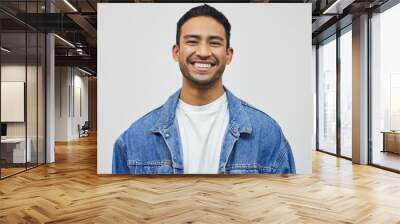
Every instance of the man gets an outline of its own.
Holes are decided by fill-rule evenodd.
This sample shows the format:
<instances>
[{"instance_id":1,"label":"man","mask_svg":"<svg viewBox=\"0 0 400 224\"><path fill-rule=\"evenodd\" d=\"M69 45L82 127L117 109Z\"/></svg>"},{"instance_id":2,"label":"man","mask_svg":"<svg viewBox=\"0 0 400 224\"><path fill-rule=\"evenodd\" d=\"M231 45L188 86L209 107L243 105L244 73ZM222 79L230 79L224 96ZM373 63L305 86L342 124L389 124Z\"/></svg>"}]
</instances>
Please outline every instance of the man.
<instances>
[{"instance_id":1,"label":"man","mask_svg":"<svg viewBox=\"0 0 400 224\"><path fill-rule=\"evenodd\" d=\"M222 85L222 76L226 65L232 61L233 50L230 46L230 31L231 27L226 17L220 12L214 8L205 4L191 9L182 16L177 24L176 44L172 48L173 59L178 62L183 76L182 88L170 97L164 105L150 112L132 124L115 142L113 158L113 173L124 174L246 174L271 173L276 174L295 173L295 165L291 149L279 126L271 117L236 97Z\"/></svg>"}]
</instances>

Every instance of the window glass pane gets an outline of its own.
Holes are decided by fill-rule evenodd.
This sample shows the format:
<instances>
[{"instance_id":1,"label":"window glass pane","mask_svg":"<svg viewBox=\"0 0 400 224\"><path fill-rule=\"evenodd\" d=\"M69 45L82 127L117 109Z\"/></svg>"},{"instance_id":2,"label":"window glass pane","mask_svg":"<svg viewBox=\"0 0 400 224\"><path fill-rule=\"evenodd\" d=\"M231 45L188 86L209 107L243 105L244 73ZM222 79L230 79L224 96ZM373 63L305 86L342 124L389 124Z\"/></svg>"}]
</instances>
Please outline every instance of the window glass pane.
<instances>
[{"instance_id":1,"label":"window glass pane","mask_svg":"<svg viewBox=\"0 0 400 224\"><path fill-rule=\"evenodd\" d=\"M39 33L38 38L39 38L38 43L38 76L37 80L38 82L38 164L42 164L45 163L45 79L45 61L46 57L45 50L45 36L43 33Z\"/></svg>"},{"instance_id":2,"label":"window glass pane","mask_svg":"<svg viewBox=\"0 0 400 224\"><path fill-rule=\"evenodd\" d=\"M340 77L340 107L341 115L340 113L341 127L341 155L351 158L352 156L352 35L351 31L347 32L340 37L340 70L341 68Z\"/></svg>"},{"instance_id":3,"label":"window glass pane","mask_svg":"<svg viewBox=\"0 0 400 224\"><path fill-rule=\"evenodd\" d=\"M28 168L33 167L37 165L37 112L37 77L38 69L37 64L38 60L37 53L37 40L38 40L36 32L27 32L28 43L28 47L27 76L27 83L26 81L27 89L27 97L26 101L27 105L27 141L29 145L31 153L30 152L31 159L27 164Z\"/></svg>"},{"instance_id":4,"label":"window glass pane","mask_svg":"<svg viewBox=\"0 0 400 224\"><path fill-rule=\"evenodd\" d=\"M392 8L380 14L373 15L372 21L372 86L372 109L371 113L372 117L372 163L398 170L400 170L400 77L400 65L399 61L400 43L400 33L398 27L400 20L400 3Z\"/></svg>"},{"instance_id":5,"label":"window glass pane","mask_svg":"<svg viewBox=\"0 0 400 224\"><path fill-rule=\"evenodd\" d=\"M312 47L312 77L313 85L311 86L315 87L316 85L316 76L317 72L316 70L317 60L316 51L316 47L314 44ZM314 121L318 120L317 119L317 117L316 110L317 112L316 105L316 98L317 100L316 88L314 88L313 91L313 112L314 110L313 117ZM316 138L317 124L315 121L313 124L313 146L317 145L316 144ZM314 150L316 149L315 147Z\"/></svg>"},{"instance_id":6,"label":"window glass pane","mask_svg":"<svg viewBox=\"0 0 400 224\"><path fill-rule=\"evenodd\" d=\"M323 45L320 45L318 49L318 59L319 67L318 76L319 74L318 83L318 88L319 94L318 98L319 116L319 130L318 137L319 149L332 153L336 153L336 41L335 39Z\"/></svg>"},{"instance_id":7,"label":"window glass pane","mask_svg":"<svg viewBox=\"0 0 400 224\"><path fill-rule=\"evenodd\" d=\"M27 121L26 120L27 128L27 144L29 144L30 152L30 160L27 164L27 167L30 168L37 166L38 162L38 141L37 137L38 127L38 65L38 34L35 30L29 29L27 31L27 76L26 85L27 97L26 101ZM37 1L27 2L26 12L30 15L39 12L39 5ZM33 23L37 23L37 17L27 17Z\"/></svg>"}]
</instances>

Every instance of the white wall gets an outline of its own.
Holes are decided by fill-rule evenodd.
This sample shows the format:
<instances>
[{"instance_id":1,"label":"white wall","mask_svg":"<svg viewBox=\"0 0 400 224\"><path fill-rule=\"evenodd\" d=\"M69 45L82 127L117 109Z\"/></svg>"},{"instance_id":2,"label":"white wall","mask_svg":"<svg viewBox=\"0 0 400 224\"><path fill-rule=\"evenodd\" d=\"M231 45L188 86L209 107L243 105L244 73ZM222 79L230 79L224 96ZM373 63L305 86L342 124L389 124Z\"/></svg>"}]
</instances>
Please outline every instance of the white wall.
<instances>
[{"instance_id":1,"label":"white wall","mask_svg":"<svg viewBox=\"0 0 400 224\"><path fill-rule=\"evenodd\" d=\"M79 137L78 129L77 128L78 124L83 125L85 121L88 121L88 77L86 76L81 76L84 74L79 71L75 69L74 74L74 93L75 95L73 96L74 100L73 116L71 121L72 123L71 135L72 135L74 139ZM81 111L80 112L79 107L81 107ZM79 94L78 92L79 90L80 92ZM80 93L80 97L79 96Z\"/></svg>"},{"instance_id":2,"label":"white wall","mask_svg":"<svg viewBox=\"0 0 400 224\"><path fill-rule=\"evenodd\" d=\"M236 95L266 112L278 121L292 147L298 173L311 174L311 152L313 146L313 88L311 65L311 4L211 4L226 15L232 25L231 44L235 51L232 64L228 66L224 74L224 84ZM111 173L112 151L114 141L132 122L152 109L164 103L167 97L181 87L181 73L178 66L173 60L171 54L172 46L175 42L176 24L179 18L189 9L200 4L98 4L98 155L98 173L104 174Z\"/></svg>"},{"instance_id":3,"label":"white wall","mask_svg":"<svg viewBox=\"0 0 400 224\"><path fill-rule=\"evenodd\" d=\"M56 67L55 70L55 141L68 141L68 126L67 122L68 112L68 98L69 100L68 91L69 80L68 71L68 67Z\"/></svg>"},{"instance_id":4,"label":"white wall","mask_svg":"<svg viewBox=\"0 0 400 224\"><path fill-rule=\"evenodd\" d=\"M78 124L83 125L84 122L88 120L88 80L87 76L83 76L84 74L75 68L69 67L56 67L55 88L55 141L67 141L79 138L78 128ZM75 105L82 105L82 113L79 113L79 109ZM80 89L81 98L77 97L79 95L78 90ZM81 103L78 102L80 98Z\"/></svg>"}]
</instances>

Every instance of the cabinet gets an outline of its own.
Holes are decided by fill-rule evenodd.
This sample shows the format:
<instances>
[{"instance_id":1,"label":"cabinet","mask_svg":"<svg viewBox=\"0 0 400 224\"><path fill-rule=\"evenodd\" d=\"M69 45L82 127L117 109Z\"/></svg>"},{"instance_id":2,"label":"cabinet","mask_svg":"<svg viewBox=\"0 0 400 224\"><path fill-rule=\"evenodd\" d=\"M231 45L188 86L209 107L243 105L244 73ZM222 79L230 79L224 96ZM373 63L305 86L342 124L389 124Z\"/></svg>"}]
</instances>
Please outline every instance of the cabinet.
<instances>
[{"instance_id":1,"label":"cabinet","mask_svg":"<svg viewBox=\"0 0 400 224\"><path fill-rule=\"evenodd\" d=\"M400 154L400 132L398 131L391 131L387 132L382 132L383 134L383 152L390 152Z\"/></svg>"},{"instance_id":2,"label":"cabinet","mask_svg":"<svg viewBox=\"0 0 400 224\"><path fill-rule=\"evenodd\" d=\"M2 139L1 142L2 151L1 155L1 159L5 161L5 163L9 163L18 164L27 162L31 162L32 153L31 152L31 148L32 142L30 138L27 139L27 146L25 151L25 138L8 138L6 139Z\"/></svg>"}]
</instances>

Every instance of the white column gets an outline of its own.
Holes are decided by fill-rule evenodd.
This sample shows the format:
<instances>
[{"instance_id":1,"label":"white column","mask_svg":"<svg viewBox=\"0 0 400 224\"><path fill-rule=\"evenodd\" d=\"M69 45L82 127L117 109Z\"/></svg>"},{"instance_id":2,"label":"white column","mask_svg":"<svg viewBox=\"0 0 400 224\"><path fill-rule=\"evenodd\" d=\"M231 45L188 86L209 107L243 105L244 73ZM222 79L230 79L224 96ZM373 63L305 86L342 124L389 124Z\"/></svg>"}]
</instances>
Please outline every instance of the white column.
<instances>
[{"instance_id":1,"label":"white column","mask_svg":"<svg viewBox=\"0 0 400 224\"><path fill-rule=\"evenodd\" d=\"M50 33L46 35L46 97L46 163L50 163L55 162L55 146L54 142L55 130L55 45L54 34ZM54 12L54 6L50 1L46 1L47 12Z\"/></svg>"},{"instance_id":2,"label":"white column","mask_svg":"<svg viewBox=\"0 0 400 224\"><path fill-rule=\"evenodd\" d=\"M46 37L46 50L47 48L46 55L47 66L46 86L47 84L46 101L47 105L46 112L47 117L46 118L46 142L47 146L46 151L46 163L51 163L55 161L55 147L54 143L55 127L55 50L54 35L50 33Z\"/></svg>"}]
</instances>

